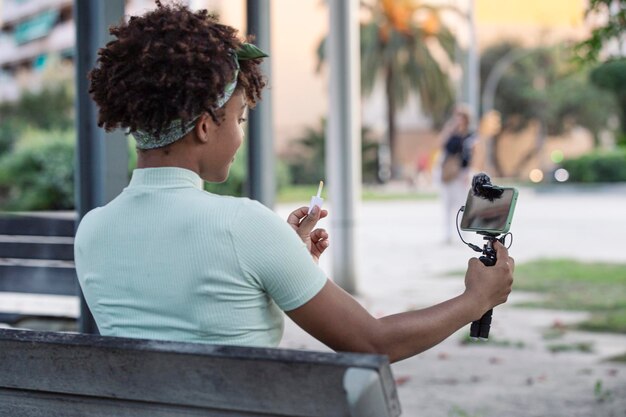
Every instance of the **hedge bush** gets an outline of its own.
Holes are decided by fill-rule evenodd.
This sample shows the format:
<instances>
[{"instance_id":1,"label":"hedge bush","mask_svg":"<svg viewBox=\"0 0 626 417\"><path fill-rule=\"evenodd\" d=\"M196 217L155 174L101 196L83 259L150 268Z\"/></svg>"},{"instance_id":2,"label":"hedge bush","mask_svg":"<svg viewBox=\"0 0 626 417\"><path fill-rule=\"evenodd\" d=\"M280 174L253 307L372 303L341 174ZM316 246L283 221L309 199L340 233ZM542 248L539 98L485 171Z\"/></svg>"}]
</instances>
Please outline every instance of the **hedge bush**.
<instances>
[{"instance_id":1,"label":"hedge bush","mask_svg":"<svg viewBox=\"0 0 626 417\"><path fill-rule=\"evenodd\" d=\"M75 136L73 131L46 131L30 129L26 129L14 145L13 150L0 158L0 201L2 209L22 211L31 210L59 210L72 209L74 205L74 148Z\"/></svg>"},{"instance_id":2,"label":"hedge bush","mask_svg":"<svg viewBox=\"0 0 626 417\"><path fill-rule=\"evenodd\" d=\"M74 130L62 130L48 131L30 128L22 130L19 138L14 142L8 139L13 132L7 131L6 136L0 128L0 139L7 137L5 151L0 159L0 210L19 211L42 210L74 210L74 186L75 144L76 136ZM246 179L246 153L245 144L243 149L238 153L232 166L228 180L220 184L205 184L205 189L213 193L236 196L244 196ZM278 188L288 185L290 181L287 165L278 159L276 165L277 184ZM135 169L137 160L134 140L129 139L129 171ZM0 140L0 145L6 142Z\"/></svg>"},{"instance_id":3,"label":"hedge bush","mask_svg":"<svg viewBox=\"0 0 626 417\"><path fill-rule=\"evenodd\" d=\"M606 182L617 182L626 181L626 148L621 148L612 152L600 151L594 152L575 159L565 160L562 165L569 173L571 182L591 183Z\"/></svg>"},{"instance_id":4,"label":"hedge bush","mask_svg":"<svg viewBox=\"0 0 626 417\"><path fill-rule=\"evenodd\" d=\"M0 155L3 155L11 151L14 145L18 140L20 136L22 131L26 128L26 125L17 120L13 119L0 119Z\"/></svg>"}]
</instances>

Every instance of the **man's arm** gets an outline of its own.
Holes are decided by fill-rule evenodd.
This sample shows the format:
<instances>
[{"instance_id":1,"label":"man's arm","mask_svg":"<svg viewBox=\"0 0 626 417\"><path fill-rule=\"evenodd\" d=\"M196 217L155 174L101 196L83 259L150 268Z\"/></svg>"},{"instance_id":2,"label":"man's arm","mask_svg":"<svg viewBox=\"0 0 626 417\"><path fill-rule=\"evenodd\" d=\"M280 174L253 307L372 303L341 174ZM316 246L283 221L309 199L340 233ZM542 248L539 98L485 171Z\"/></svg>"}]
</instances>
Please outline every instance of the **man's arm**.
<instances>
[{"instance_id":1,"label":"man's arm","mask_svg":"<svg viewBox=\"0 0 626 417\"><path fill-rule=\"evenodd\" d=\"M290 318L310 334L334 350L384 354L389 356L391 362L411 357L436 345L465 325L480 318L484 312L506 301L512 287L514 260L508 256L508 251L498 242L494 246L497 250L498 261L493 267L485 267L476 257L470 260L465 279L466 289L464 293L444 302L425 309L406 312L375 319L352 297L329 280L321 291L308 302L300 307L287 312Z\"/></svg>"}]
</instances>

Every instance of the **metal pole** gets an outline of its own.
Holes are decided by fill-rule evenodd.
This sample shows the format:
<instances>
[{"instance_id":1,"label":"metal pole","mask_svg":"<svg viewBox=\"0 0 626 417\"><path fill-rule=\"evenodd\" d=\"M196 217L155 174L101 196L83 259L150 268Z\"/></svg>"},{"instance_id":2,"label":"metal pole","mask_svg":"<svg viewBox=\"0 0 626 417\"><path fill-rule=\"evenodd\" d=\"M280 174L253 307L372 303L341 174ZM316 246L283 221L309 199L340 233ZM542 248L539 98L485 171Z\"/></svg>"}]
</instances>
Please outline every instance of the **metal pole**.
<instances>
[{"instance_id":1,"label":"metal pole","mask_svg":"<svg viewBox=\"0 0 626 417\"><path fill-rule=\"evenodd\" d=\"M476 124L480 118L479 109L479 87L480 82L479 71L479 57L477 51L477 42L475 22L475 4L474 0L470 0L468 14L469 35L468 66L468 100L473 116L472 124ZM473 126L473 128L477 128L479 126Z\"/></svg>"},{"instance_id":2,"label":"metal pole","mask_svg":"<svg viewBox=\"0 0 626 417\"><path fill-rule=\"evenodd\" d=\"M359 24L358 20L359 4L358 0L329 0L330 27L327 45L327 52L329 68L329 94L330 98L326 139L326 162L329 190L329 199L332 206L331 225L332 249L332 275L336 283L349 293L356 293L357 265L355 245L355 234L357 203L360 199L361 176L360 91Z\"/></svg>"},{"instance_id":3,"label":"metal pole","mask_svg":"<svg viewBox=\"0 0 626 417\"><path fill-rule=\"evenodd\" d=\"M102 204L106 204L118 196L123 189L128 185L129 179L128 165L129 157L128 139L122 131L118 130L111 132L106 132L100 128L98 130L102 136L100 142L103 146L104 153L102 167L102 174L103 200ZM122 21L125 10L125 0L96 1L99 6L98 37L92 45L94 53L113 38L109 33L109 26L118 24Z\"/></svg>"},{"instance_id":4,"label":"metal pole","mask_svg":"<svg viewBox=\"0 0 626 417\"><path fill-rule=\"evenodd\" d=\"M270 91L266 90L263 99L254 109L250 110L248 120L248 170L247 193L250 198L257 200L270 208L274 206L276 189L275 167L274 158L272 103ZM270 0L247 0L247 34L255 36L255 44L270 55ZM271 80L271 71L270 59L265 59L261 67L268 80Z\"/></svg>"},{"instance_id":5,"label":"metal pole","mask_svg":"<svg viewBox=\"0 0 626 417\"><path fill-rule=\"evenodd\" d=\"M97 50L109 40L108 27L112 24L119 23L124 13L124 0L110 0L105 2L97 0L74 0L74 18L76 26L76 96L77 134L75 184L75 198L78 216L77 224L87 212L112 200L128 184L128 145L122 132L106 133L97 126L97 107L88 94L87 73L95 64ZM98 329L79 289L81 304L81 314L79 322L79 330L84 333L98 333Z\"/></svg>"},{"instance_id":6,"label":"metal pole","mask_svg":"<svg viewBox=\"0 0 626 417\"><path fill-rule=\"evenodd\" d=\"M455 40L454 60L453 65L460 65L460 49L458 32L456 24L450 28L450 29ZM451 78L454 82L454 86L455 96L456 102L458 103L462 94L462 84L463 86L462 78ZM456 0L447 0L446 5L451 9L456 7Z\"/></svg>"}]
</instances>

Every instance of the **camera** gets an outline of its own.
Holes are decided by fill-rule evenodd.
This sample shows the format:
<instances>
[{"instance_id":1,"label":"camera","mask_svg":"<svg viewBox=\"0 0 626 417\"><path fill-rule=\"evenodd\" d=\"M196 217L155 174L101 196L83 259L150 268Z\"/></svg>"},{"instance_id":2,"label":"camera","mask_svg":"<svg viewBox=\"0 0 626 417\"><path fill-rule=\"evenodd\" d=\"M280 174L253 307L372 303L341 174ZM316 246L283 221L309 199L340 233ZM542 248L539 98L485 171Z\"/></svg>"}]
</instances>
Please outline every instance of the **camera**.
<instances>
[{"instance_id":1,"label":"camera","mask_svg":"<svg viewBox=\"0 0 626 417\"><path fill-rule=\"evenodd\" d=\"M469 191L460 225L460 229L464 231L476 232L485 235L495 235L506 234L510 228L518 196L518 190L512 187L497 187L502 191L499 197L492 200L475 194L472 189Z\"/></svg>"},{"instance_id":2,"label":"camera","mask_svg":"<svg viewBox=\"0 0 626 417\"><path fill-rule=\"evenodd\" d=\"M493 266L496 262L496 251L492 245L497 240L504 245L506 236L511 235L509 231L518 196L518 190L512 187L499 187L492 184L490 179L484 172L474 176L472 182L472 188L469 192L465 205L459 212L463 212L460 229L464 231L472 231L482 235L486 242L483 248L465 241L459 232L462 241L474 250L483 254L479 259L485 266ZM470 328L470 337L484 340L488 339L492 318L492 309L483 315L481 319L473 322ZM457 228L458 226L458 214L457 216Z\"/></svg>"}]
</instances>

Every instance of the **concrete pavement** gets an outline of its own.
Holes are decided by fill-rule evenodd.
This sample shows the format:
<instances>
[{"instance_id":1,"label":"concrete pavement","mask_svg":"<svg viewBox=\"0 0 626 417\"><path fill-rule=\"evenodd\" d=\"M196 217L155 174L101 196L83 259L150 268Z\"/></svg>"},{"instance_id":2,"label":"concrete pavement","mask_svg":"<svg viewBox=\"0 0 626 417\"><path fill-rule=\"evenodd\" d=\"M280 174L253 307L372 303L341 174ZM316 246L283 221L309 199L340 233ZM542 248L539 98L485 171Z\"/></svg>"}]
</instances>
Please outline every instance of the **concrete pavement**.
<instances>
[{"instance_id":1,"label":"concrete pavement","mask_svg":"<svg viewBox=\"0 0 626 417\"><path fill-rule=\"evenodd\" d=\"M534 296L514 291L507 304L495 309L491 337L497 344L469 345L461 343L469 329L463 329L433 349L393 365L404 416L436 417L465 416L477 417L626 416L626 365L603 361L612 356L626 353L626 336L588 333L569 331L557 341L546 339L543 334L551 326L581 321L587 313L515 308L515 303ZM463 290L463 277L445 275L451 271L464 271L468 259L476 254L457 240L451 245L442 244L442 213L439 201L366 202L361 205L357 233L359 244L359 300L375 317L428 306L460 294ZM595 191L575 189L521 189L513 224L514 241L510 251L517 263L539 258L569 258L586 261L626 262L626 189L620 185ZM282 345L287 348L328 349L289 321ZM550 353L549 346L557 343L571 345L581 343L591 346L592 352ZM276 209L284 217L297 205L291 204ZM330 272L330 254L326 254L320 266ZM473 243L482 245L481 239L469 235ZM329 221L323 220L320 226L329 227ZM332 204L327 207L332 217Z\"/></svg>"}]
</instances>

